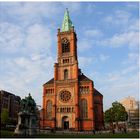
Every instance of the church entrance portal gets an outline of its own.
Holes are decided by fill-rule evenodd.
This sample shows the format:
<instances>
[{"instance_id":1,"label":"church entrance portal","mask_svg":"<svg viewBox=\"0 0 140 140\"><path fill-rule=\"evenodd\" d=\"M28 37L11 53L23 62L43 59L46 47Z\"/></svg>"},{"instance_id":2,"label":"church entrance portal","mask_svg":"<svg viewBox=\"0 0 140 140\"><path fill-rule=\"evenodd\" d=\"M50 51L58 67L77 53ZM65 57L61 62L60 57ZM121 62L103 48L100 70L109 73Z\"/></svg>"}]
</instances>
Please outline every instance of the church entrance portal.
<instances>
[{"instance_id":1,"label":"church entrance portal","mask_svg":"<svg viewBox=\"0 0 140 140\"><path fill-rule=\"evenodd\" d=\"M62 119L62 126L64 130L68 130L69 128L69 118L66 116L65 115Z\"/></svg>"},{"instance_id":2,"label":"church entrance portal","mask_svg":"<svg viewBox=\"0 0 140 140\"><path fill-rule=\"evenodd\" d=\"M64 121L64 129L69 129L69 121Z\"/></svg>"}]
</instances>

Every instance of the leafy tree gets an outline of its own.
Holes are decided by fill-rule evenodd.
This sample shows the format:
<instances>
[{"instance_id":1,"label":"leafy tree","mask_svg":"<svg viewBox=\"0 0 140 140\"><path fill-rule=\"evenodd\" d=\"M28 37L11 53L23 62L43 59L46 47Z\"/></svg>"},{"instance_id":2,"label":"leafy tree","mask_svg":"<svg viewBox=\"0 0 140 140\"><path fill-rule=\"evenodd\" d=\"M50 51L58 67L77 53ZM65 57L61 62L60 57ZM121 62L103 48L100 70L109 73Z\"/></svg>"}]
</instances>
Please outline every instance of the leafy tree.
<instances>
[{"instance_id":1,"label":"leafy tree","mask_svg":"<svg viewBox=\"0 0 140 140\"><path fill-rule=\"evenodd\" d=\"M113 102L112 105L112 107L105 111L105 113L104 118L105 122L110 123L116 122L116 124L120 121L126 121L128 119L128 115L123 105L116 101L117 102Z\"/></svg>"},{"instance_id":2,"label":"leafy tree","mask_svg":"<svg viewBox=\"0 0 140 140\"><path fill-rule=\"evenodd\" d=\"M114 122L113 121L113 116L112 118L113 114L112 109L111 107L110 109L106 110L104 116L104 118L105 122L110 123Z\"/></svg>"},{"instance_id":3,"label":"leafy tree","mask_svg":"<svg viewBox=\"0 0 140 140\"><path fill-rule=\"evenodd\" d=\"M3 109L1 113L1 124L2 124L6 125L9 121L9 114L7 109Z\"/></svg>"},{"instance_id":4,"label":"leafy tree","mask_svg":"<svg viewBox=\"0 0 140 140\"><path fill-rule=\"evenodd\" d=\"M114 102L112 103L113 109L113 114L114 122L125 121L128 119L128 115L126 111L124 106L118 102Z\"/></svg>"}]
</instances>

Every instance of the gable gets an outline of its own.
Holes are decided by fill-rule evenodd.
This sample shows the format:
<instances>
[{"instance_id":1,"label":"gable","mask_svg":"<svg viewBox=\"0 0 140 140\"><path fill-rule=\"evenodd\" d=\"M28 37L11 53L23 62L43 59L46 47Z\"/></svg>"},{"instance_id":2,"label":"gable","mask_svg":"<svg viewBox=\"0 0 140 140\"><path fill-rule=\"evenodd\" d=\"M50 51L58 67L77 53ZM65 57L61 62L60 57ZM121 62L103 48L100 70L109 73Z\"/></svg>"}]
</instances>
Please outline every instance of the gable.
<instances>
[{"instance_id":1,"label":"gable","mask_svg":"<svg viewBox=\"0 0 140 140\"><path fill-rule=\"evenodd\" d=\"M54 78L51 79L47 82L43 85L51 84L54 84Z\"/></svg>"}]
</instances>

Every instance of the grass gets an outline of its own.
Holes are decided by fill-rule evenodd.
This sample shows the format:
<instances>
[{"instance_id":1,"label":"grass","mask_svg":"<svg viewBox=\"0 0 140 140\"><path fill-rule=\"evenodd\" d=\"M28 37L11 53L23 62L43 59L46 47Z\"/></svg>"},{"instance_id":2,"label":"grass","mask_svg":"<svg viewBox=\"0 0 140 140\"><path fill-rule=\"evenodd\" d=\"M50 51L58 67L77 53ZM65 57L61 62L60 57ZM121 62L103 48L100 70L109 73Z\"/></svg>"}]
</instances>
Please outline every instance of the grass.
<instances>
[{"instance_id":1,"label":"grass","mask_svg":"<svg viewBox=\"0 0 140 140\"><path fill-rule=\"evenodd\" d=\"M44 134L40 134L35 136L31 136L31 138L139 138L139 132L130 132L126 134L113 134L109 133L101 134L60 134L54 133ZM27 138L24 136L15 136L13 132L11 131L9 131L1 130L1 138ZM29 136L28 138L30 138Z\"/></svg>"}]
</instances>

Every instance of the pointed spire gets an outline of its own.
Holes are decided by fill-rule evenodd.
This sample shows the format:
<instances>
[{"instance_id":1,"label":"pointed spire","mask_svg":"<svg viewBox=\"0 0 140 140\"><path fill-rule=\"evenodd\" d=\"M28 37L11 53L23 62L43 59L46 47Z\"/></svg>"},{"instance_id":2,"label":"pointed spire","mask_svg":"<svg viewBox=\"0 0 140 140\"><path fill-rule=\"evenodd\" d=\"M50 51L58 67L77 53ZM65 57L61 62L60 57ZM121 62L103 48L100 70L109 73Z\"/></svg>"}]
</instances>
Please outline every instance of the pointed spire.
<instances>
[{"instance_id":1,"label":"pointed spire","mask_svg":"<svg viewBox=\"0 0 140 140\"><path fill-rule=\"evenodd\" d=\"M67 8L66 7L66 11L65 12L63 21L62 26L62 32L69 31L73 26L69 16L69 12Z\"/></svg>"}]
</instances>

